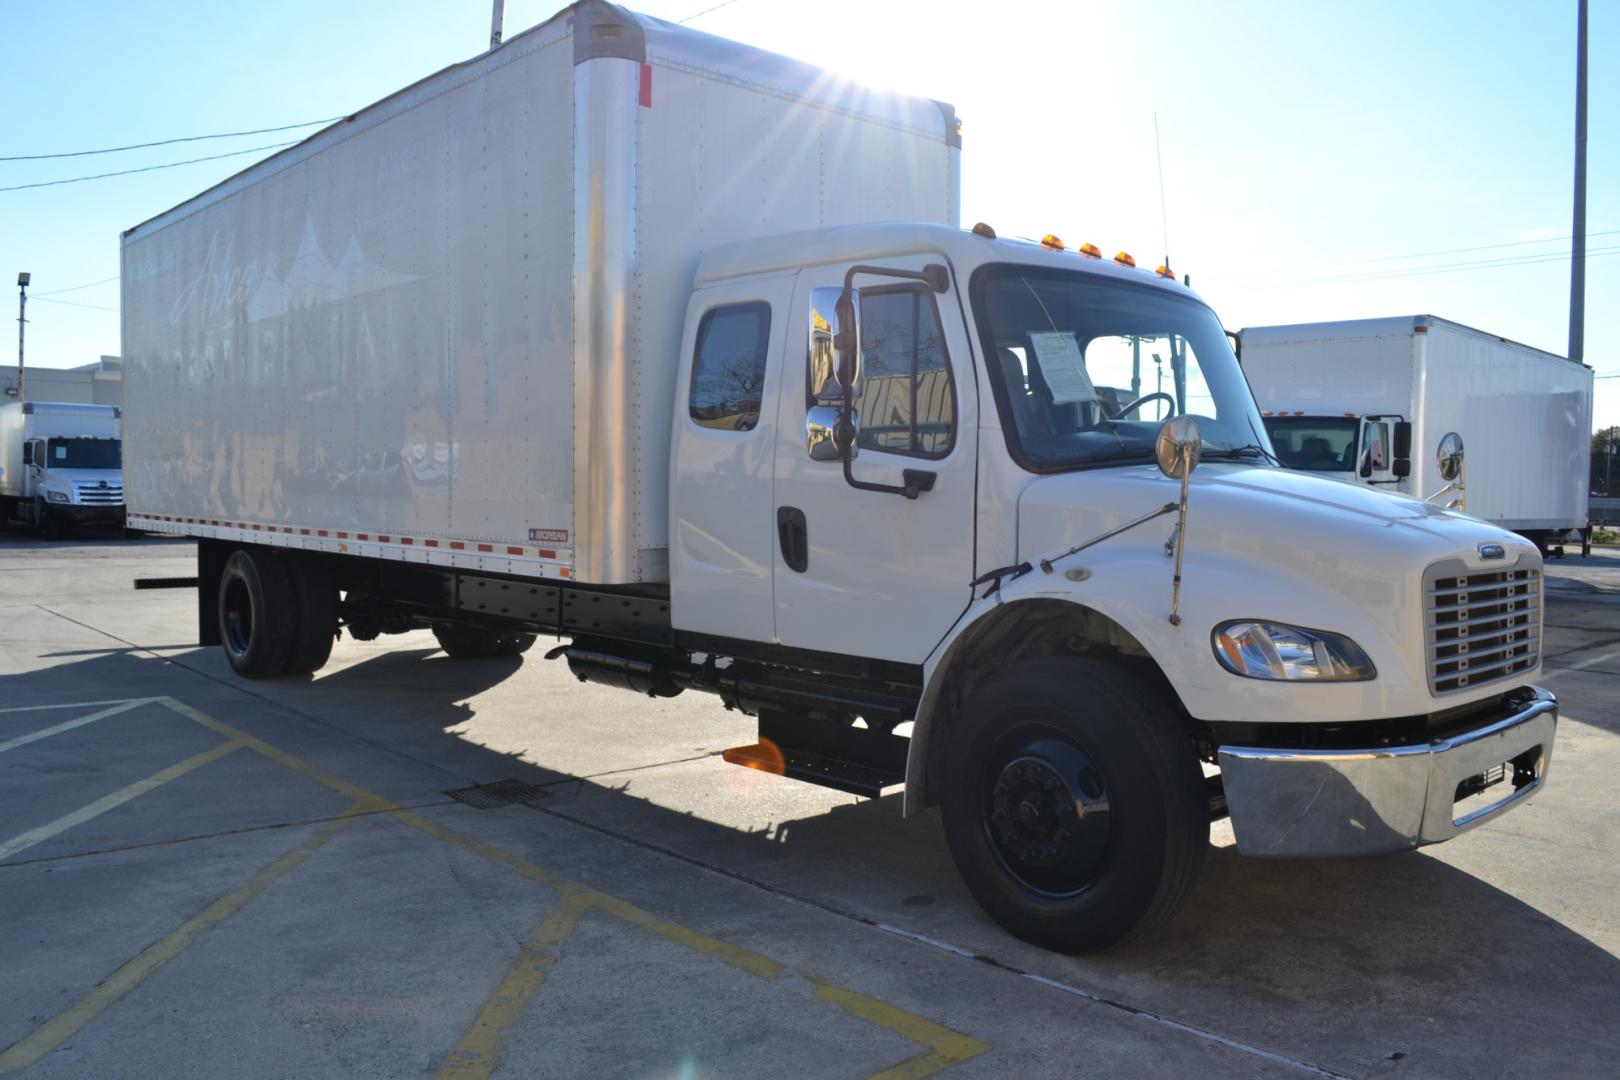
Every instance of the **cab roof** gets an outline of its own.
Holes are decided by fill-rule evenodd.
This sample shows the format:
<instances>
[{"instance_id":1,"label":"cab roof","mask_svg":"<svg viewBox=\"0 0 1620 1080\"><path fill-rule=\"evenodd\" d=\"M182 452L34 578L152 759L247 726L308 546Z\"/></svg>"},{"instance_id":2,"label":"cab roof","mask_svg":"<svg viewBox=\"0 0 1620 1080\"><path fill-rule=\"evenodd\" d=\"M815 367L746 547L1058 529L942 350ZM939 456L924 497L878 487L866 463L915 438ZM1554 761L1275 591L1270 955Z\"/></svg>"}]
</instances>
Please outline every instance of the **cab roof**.
<instances>
[{"instance_id":1,"label":"cab roof","mask_svg":"<svg viewBox=\"0 0 1620 1080\"><path fill-rule=\"evenodd\" d=\"M808 230L739 241L716 247L704 253L695 276L696 288L735 278L789 271L805 266L884 259L931 253L943 255L962 273L980 265L1005 262L1080 271L1159 288L1201 300L1189 287L1146 268L1128 266L1110 259L1084 256L1072 249L1057 250L1025 238L987 238L969 230L935 223L915 222L885 222Z\"/></svg>"}]
</instances>

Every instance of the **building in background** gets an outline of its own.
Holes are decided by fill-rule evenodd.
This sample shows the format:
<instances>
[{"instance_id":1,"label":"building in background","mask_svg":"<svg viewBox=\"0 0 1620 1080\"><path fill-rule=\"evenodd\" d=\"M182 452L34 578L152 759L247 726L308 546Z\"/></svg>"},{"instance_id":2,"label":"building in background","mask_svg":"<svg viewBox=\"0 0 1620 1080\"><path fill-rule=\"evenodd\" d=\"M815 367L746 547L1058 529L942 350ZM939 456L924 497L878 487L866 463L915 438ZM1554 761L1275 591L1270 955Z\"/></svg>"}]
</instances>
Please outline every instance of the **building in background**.
<instances>
[{"instance_id":1,"label":"building in background","mask_svg":"<svg viewBox=\"0 0 1620 1080\"><path fill-rule=\"evenodd\" d=\"M26 370L26 392L29 400L87 404L122 405L121 359L116 356L101 356L97 362L67 369L39 367L29 364ZM18 369L16 365L0 365L0 403L17 400Z\"/></svg>"}]
</instances>

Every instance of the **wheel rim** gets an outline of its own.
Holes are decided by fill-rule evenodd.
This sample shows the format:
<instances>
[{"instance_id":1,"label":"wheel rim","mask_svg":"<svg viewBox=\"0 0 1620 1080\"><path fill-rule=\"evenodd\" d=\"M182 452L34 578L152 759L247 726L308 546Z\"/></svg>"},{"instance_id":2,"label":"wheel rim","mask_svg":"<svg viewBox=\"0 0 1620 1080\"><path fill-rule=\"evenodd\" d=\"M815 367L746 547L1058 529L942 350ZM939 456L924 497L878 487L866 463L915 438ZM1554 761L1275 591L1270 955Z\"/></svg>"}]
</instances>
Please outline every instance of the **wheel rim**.
<instances>
[{"instance_id":1,"label":"wheel rim","mask_svg":"<svg viewBox=\"0 0 1620 1080\"><path fill-rule=\"evenodd\" d=\"M1083 891L1098 878L1108 854L1113 827L1110 793L1104 772L1084 749L1067 737L1045 728L1015 730L999 742L987 765L982 815L991 846L1003 868L1029 890L1052 897L1068 897Z\"/></svg>"},{"instance_id":2,"label":"wheel rim","mask_svg":"<svg viewBox=\"0 0 1620 1080\"><path fill-rule=\"evenodd\" d=\"M226 647L235 658L242 658L246 653L252 640L253 616L251 597L245 583L240 578L233 578L225 587L222 605L224 634Z\"/></svg>"}]
</instances>

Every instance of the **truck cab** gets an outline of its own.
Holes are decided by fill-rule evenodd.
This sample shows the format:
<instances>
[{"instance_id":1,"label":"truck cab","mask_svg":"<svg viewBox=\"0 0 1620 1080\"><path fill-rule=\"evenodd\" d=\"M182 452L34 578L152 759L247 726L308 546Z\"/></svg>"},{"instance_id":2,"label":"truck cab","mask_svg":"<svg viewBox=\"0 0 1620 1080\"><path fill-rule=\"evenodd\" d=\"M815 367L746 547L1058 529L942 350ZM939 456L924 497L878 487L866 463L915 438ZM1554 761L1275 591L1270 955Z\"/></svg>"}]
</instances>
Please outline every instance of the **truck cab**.
<instances>
[{"instance_id":1,"label":"truck cab","mask_svg":"<svg viewBox=\"0 0 1620 1080\"><path fill-rule=\"evenodd\" d=\"M51 537L73 527L122 529L124 522L121 428L121 411L118 407L72 403L22 402L0 407L0 442L5 448L0 470L0 516L34 526Z\"/></svg>"},{"instance_id":2,"label":"truck cab","mask_svg":"<svg viewBox=\"0 0 1620 1080\"><path fill-rule=\"evenodd\" d=\"M1174 277L1057 244L998 239L990 229L898 224L825 230L732 245L704 256L688 308L670 449L670 608L676 634L711 655L754 656L825 673L851 693L794 718L761 708L761 743L727 755L733 761L826 783L844 761L904 781L907 812L940 805L953 854L980 903L1021 936L1067 949L1120 940L1178 904L1212 816L1230 815L1242 853L1273 857L1365 855L1444 840L1521 802L1544 782L1557 711L1550 695L1527 685L1540 668L1541 557L1524 538L1434 505L1278 467L1273 442L1215 314ZM1338 467L1396 473L1399 417L1344 417L1330 434L1307 435L1289 451L1326 439ZM915 693L915 708L888 708L885 698ZM1120 844L1139 853L1123 869Z\"/></svg>"}]
</instances>

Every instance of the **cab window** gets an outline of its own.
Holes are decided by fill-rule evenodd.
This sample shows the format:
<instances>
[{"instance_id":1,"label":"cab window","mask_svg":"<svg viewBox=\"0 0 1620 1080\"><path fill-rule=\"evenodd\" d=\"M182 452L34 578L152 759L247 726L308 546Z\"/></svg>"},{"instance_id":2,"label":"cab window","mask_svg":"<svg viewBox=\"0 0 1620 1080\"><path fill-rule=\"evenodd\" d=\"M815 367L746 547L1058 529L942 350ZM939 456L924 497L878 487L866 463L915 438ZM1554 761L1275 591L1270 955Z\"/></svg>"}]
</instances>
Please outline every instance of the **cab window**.
<instances>
[{"instance_id":1,"label":"cab window","mask_svg":"<svg viewBox=\"0 0 1620 1080\"><path fill-rule=\"evenodd\" d=\"M937 308L932 294L922 288L909 287L870 289L861 292L861 341L862 367L859 446L870 450L930 458L946 457L954 444L955 392Z\"/></svg>"},{"instance_id":2,"label":"cab window","mask_svg":"<svg viewBox=\"0 0 1620 1080\"><path fill-rule=\"evenodd\" d=\"M770 324L770 305L762 301L716 307L703 315L697 334L689 402L690 417L700 426L717 430L753 431L759 420L766 369Z\"/></svg>"}]
</instances>

